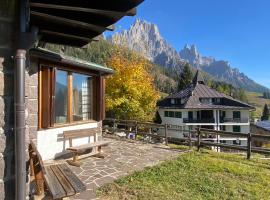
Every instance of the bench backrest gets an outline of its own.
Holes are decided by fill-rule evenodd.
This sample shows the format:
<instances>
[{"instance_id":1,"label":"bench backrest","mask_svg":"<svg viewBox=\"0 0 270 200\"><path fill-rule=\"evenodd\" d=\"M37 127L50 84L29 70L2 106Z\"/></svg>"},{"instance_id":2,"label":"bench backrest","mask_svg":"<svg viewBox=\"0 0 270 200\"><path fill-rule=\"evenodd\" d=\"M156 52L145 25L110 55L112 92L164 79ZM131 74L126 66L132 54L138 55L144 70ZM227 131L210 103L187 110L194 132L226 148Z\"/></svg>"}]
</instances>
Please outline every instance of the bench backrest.
<instances>
[{"instance_id":1,"label":"bench backrest","mask_svg":"<svg viewBox=\"0 0 270 200\"><path fill-rule=\"evenodd\" d=\"M84 129L75 130L65 131L63 132L64 140L69 140L69 146L72 147L72 139L87 137L93 136L94 138L94 142L98 141L97 140L96 136L99 131L100 133L101 129L99 126L98 128L94 128Z\"/></svg>"},{"instance_id":2,"label":"bench backrest","mask_svg":"<svg viewBox=\"0 0 270 200\"><path fill-rule=\"evenodd\" d=\"M33 141L30 141L29 148L29 156L32 163L33 171L34 169L35 173L39 172L43 173L44 176L46 174L43 161L42 162L42 158L36 147L36 146Z\"/></svg>"}]
</instances>

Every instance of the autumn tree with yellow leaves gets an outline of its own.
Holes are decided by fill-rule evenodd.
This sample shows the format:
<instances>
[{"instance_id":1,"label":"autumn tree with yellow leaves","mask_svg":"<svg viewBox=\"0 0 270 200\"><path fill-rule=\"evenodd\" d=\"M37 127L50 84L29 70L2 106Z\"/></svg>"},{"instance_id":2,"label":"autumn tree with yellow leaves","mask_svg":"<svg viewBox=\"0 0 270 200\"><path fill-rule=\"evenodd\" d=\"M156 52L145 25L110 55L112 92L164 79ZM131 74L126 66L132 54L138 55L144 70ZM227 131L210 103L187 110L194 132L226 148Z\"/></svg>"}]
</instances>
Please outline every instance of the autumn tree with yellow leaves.
<instances>
[{"instance_id":1,"label":"autumn tree with yellow leaves","mask_svg":"<svg viewBox=\"0 0 270 200\"><path fill-rule=\"evenodd\" d=\"M115 70L114 74L106 79L106 108L107 116L122 119L133 119L147 121L152 120L155 114L156 108L156 103L159 98L159 93L155 89L153 83L153 79L149 72L152 65L145 59L136 54L119 50L115 52L108 61L107 65Z\"/></svg>"}]
</instances>

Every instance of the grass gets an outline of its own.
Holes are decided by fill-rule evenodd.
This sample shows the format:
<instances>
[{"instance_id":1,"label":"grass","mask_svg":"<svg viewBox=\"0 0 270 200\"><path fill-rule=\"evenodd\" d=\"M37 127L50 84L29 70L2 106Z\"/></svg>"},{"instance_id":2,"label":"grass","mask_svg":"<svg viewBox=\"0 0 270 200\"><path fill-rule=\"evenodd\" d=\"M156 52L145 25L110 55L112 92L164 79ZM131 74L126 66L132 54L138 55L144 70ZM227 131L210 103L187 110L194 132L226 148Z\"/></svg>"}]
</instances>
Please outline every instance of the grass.
<instances>
[{"instance_id":1,"label":"grass","mask_svg":"<svg viewBox=\"0 0 270 200\"><path fill-rule=\"evenodd\" d=\"M250 104L256 107L256 109L255 114L257 118L261 118L260 117L262 113L263 108L266 103L269 105L270 105L270 99L265 99L263 98L261 93L251 92L246 92L248 100Z\"/></svg>"},{"instance_id":2,"label":"grass","mask_svg":"<svg viewBox=\"0 0 270 200\"><path fill-rule=\"evenodd\" d=\"M262 160L258 158L254 158L250 161L245 159L243 155L221 153L217 153L210 151L204 150L200 153L195 151L180 155L177 159L169 161L154 167L146 168L142 171L133 173L133 174L118 180L113 183L101 187L98 191L100 199L112 200L123 199L129 200L138 199L146 200L151 199L158 199L167 200L165 199L197 200L236 199L247 199L270 200L270 160Z\"/></svg>"}]
</instances>

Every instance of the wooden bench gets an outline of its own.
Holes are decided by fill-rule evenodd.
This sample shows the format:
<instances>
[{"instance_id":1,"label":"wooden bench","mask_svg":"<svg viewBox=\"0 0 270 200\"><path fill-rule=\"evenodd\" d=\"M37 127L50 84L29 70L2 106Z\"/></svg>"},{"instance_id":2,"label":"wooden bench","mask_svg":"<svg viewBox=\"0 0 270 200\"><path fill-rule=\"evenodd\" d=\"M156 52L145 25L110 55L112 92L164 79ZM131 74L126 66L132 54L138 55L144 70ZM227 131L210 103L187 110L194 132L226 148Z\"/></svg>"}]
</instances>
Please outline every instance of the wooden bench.
<instances>
[{"instance_id":1,"label":"wooden bench","mask_svg":"<svg viewBox=\"0 0 270 200\"><path fill-rule=\"evenodd\" d=\"M63 136L64 134L64 141L69 140L69 148L67 148L67 150L73 153L73 160L67 160L67 162L71 165L79 167L82 164L78 161L79 159L79 155L83 153L87 150L92 150L93 151L86 156L95 156L101 158L103 158L101 147L109 144L109 141L97 141L97 133L102 130L100 129L102 128L91 128L89 129L85 129L68 131L64 131ZM77 146L73 146L73 139L85 138L86 137L93 137L95 142Z\"/></svg>"},{"instance_id":2,"label":"wooden bench","mask_svg":"<svg viewBox=\"0 0 270 200\"><path fill-rule=\"evenodd\" d=\"M86 190L86 187L81 181L70 169L66 164L44 165L41 157L39 153L36 148L35 144L31 141L29 146L30 168L30 172L31 176L35 175L36 187L36 191L37 195L44 195L44 188L46 187L50 193L53 199L61 199L67 197L69 197Z\"/></svg>"}]
</instances>

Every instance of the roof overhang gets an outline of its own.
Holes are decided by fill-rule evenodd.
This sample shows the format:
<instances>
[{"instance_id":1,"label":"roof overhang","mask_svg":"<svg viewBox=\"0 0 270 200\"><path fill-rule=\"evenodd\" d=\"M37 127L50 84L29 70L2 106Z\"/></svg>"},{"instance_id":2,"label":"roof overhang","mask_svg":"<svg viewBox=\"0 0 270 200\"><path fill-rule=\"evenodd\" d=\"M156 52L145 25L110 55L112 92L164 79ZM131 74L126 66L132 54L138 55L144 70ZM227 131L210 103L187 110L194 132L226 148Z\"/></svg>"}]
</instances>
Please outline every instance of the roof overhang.
<instances>
[{"instance_id":1,"label":"roof overhang","mask_svg":"<svg viewBox=\"0 0 270 200\"><path fill-rule=\"evenodd\" d=\"M30 50L30 56L40 58L47 61L51 61L57 63L63 64L64 65L71 66L82 69L88 71L92 71L97 72L97 74L104 76L109 75L114 73L114 70L110 68L90 62L85 61L80 59L68 56L44 49L40 48L34 48Z\"/></svg>"},{"instance_id":2,"label":"roof overhang","mask_svg":"<svg viewBox=\"0 0 270 200\"><path fill-rule=\"evenodd\" d=\"M30 0L29 4L30 8L30 26L39 28L39 34L40 42L45 42L81 47L87 44L107 30L113 30L114 28L113 24L125 16L132 16L136 14L136 7L145 0L67 0Z\"/></svg>"}]
</instances>

